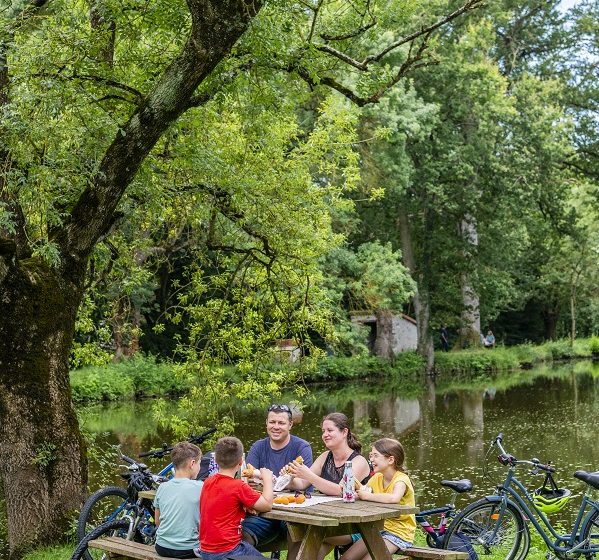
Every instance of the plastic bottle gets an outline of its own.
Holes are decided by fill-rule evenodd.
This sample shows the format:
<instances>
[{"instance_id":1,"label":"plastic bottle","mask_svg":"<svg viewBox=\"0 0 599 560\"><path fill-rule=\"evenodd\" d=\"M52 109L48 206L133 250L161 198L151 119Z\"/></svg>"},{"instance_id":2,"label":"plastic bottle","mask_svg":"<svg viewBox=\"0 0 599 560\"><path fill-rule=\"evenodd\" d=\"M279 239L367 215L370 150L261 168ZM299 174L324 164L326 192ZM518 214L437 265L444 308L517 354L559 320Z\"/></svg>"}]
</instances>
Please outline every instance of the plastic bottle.
<instances>
[{"instance_id":1,"label":"plastic bottle","mask_svg":"<svg viewBox=\"0 0 599 560\"><path fill-rule=\"evenodd\" d=\"M244 453L242 464L239 473L239 478L243 481L247 483L248 481L247 477L243 475L243 473L246 469L247 467L245 458L245 454Z\"/></svg>"},{"instance_id":2,"label":"plastic bottle","mask_svg":"<svg viewBox=\"0 0 599 560\"><path fill-rule=\"evenodd\" d=\"M353 468L352 461L346 461L343 475L342 480L342 496L343 502L351 503L355 501L356 496L355 491L355 481L353 473Z\"/></svg>"},{"instance_id":3,"label":"plastic bottle","mask_svg":"<svg viewBox=\"0 0 599 560\"><path fill-rule=\"evenodd\" d=\"M211 453L210 458L208 469L208 477L213 476L213 475L218 473L219 468L218 465L215 460L214 453Z\"/></svg>"}]
</instances>

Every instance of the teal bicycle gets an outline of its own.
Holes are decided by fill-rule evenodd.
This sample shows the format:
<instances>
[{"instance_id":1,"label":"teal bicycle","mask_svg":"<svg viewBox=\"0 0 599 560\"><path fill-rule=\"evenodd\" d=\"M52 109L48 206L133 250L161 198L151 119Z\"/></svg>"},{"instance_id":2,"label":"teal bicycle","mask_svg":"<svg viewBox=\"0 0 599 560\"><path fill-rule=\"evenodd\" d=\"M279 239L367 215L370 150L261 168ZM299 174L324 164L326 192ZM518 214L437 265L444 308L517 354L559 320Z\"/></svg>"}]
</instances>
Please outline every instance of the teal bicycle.
<instances>
[{"instance_id":1,"label":"teal bicycle","mask_svg":"<svg viewBox=\"0 0 599 560\"><path fill-rule=\"evenodd\" d=\"M582 557L591 560L599 557L599 503L585 492L573 526L568 534L559 534L545 515L562 509L572 496L569 490L558 488L552 476L556 469L550 464L541 464L538 459L518 460L506 451L502 444L504 435L500 434L493 440L490 451L495 447L500 451L498 459L501 464L508 467L508 473L503 483L497 486L497 495L487 496L468 506L458 514L449 527L446 539L459 532L467 537L478 556L492 555L495 560L523 560L530 549L529 521L549 548L547 558L569 559ZM545 475L544 485L530 493L516 477L516 469L520 466L526 466L533 475ZM574 473L574 477L586 483L586 490L599 488L599 472L591 473L580 470Z\"/></svg>"}]
</instances>

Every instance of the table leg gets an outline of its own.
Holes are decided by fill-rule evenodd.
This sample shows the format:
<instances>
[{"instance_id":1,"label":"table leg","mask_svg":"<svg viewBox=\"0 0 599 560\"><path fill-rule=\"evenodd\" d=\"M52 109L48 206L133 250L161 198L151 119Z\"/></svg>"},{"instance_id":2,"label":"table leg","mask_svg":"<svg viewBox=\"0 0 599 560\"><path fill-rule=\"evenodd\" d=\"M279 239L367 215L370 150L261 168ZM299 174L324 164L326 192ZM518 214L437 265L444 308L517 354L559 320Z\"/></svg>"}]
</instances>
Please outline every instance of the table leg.
<instances>
[{"instance_id":1,"label":"table leg","mask_svg":"<svg viewBox=\"0 0 599 560\"><path fill-rule=\"evenodd\" d=\"M372 559L379 560L392 560L392 556L387 548L383 539L380 534L383 524L381 521L376 523L366 523L358 524L359 529L367 549Z\"/></svg>"},{"instance_id":2,"label":"table leg","mask_svg":"<svg viewBox=\"0 0 599 560\"><path fill-rule=\"evenodd\" d=\"M323 542L325 535L324 527L321 527L310 525L307 529L300 546L297 556L297 560L315 560L318 556L318 552Z\"/></svg>"}]
</instances>

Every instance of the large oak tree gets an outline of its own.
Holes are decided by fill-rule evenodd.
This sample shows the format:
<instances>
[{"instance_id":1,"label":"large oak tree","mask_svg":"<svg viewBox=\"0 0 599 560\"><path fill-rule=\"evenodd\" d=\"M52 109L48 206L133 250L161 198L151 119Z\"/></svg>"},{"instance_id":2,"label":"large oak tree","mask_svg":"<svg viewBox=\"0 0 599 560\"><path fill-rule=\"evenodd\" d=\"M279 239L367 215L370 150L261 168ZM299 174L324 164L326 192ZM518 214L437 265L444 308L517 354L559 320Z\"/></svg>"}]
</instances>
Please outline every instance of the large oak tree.
<instances>
[{"instance_id":1,"label":"large oak tree","mask_svg":"<svg viewBox=\"0 0 599 560\"><path fill-rule=\"evenodd\" d=\"M120 203L157 144L187 111L206 104L242 75L256 70L290 76L311 88L326 86L360 106L375 102L414 68L426 65L430 40L436 30L479 4L472 0L457 8L364 0L357 2L273 2L265 5L259 0L187 0L183 2L79 2L72 0L16 0L3 3L0 20L0 473L6 504L11 555L17 556L35 543L56 539L73 510L80 506L86 483L86 451L70 396L68 370L76 319L85 288L86 273L93 250L109 234L121 215ZM392 52L401 52L399 64L388 65L386 58ZM135 185L139 198L144 198L144 182ZM231 219L241 219L226 203ZM214 196L215 186L202 186Z\"/></svg>"}]
</instances>

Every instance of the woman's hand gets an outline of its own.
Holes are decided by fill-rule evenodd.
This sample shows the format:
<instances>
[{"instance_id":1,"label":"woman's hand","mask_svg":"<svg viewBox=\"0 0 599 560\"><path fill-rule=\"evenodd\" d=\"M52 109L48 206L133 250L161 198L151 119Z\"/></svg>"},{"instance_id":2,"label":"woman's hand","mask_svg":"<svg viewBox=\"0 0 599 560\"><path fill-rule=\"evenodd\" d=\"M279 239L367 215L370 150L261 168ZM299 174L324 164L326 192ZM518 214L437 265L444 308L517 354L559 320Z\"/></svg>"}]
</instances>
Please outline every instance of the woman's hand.
<instances>
[{"instance_id":1,"label":"woman's hand","mask_svg":"<svg viewBox=\"0 0 599 560\"><path fill-rule=\"evenodd\" d=\"M301 464L295 461L290 462L282 471L282 473L284 469L288 474L290 474L295 477L306 479L313 473L305 464Z\"/></svg>"}]
</instances>

